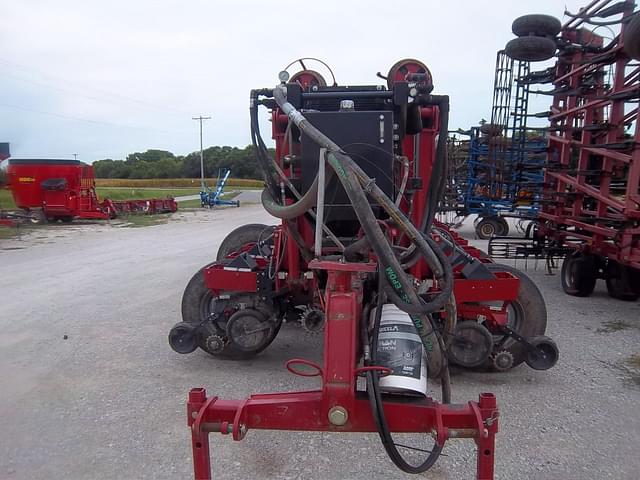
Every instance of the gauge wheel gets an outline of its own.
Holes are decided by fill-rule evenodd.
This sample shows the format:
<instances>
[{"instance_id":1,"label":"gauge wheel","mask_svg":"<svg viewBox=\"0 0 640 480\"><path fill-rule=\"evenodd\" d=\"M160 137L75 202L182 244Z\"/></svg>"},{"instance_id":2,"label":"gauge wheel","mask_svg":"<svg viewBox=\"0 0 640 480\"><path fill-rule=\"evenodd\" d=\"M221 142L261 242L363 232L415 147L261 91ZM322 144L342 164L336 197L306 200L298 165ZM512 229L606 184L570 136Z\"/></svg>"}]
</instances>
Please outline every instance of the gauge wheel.
<instances>
[{"instance_id":1,"label":"gauge wheel","mask_svg":"<svg viewBox=\"0 0 640 480\"><path fill-rule=\"evenodd\" d=\"M515 300L509 302L507 306L507 326L525 338L541 336L545 334L547 323L547 311L543 296L533 281L523 272L513 267L495 263L488 263L487 268L491 271L498 271L511 273L520 280L520 284L518 294ZM511 338L494 333L494 343L500 351L506 350L513 355L513 367L521 364L526 358L526 347Z\"/></svg>"},{"instance_id":2,"label":"gauge wheel","mask_svg":"<svg viewBox=\"0 0 640 480\"><path fill-rule=\"evenodd\" d=\"M472 368L483 365L487 360L492 351L493 343L493 337L486 327L475 321L464 321L457 324L453 336L451 343L448 349L449 357L451 361L463 367Z\"/></svg>"},{"instance_id":3,"label":"gauge wheel","mask_svg":"<svg viewBox=\"0 0 640 480\"><path fill-rule=\"evenodd\" d=\"M530 368L537 370L547 370L555 366L559 358L559 351L557 345L551 338L544 336L540 336L529 339L529 342L532 348L527 351L525 361Z\"/></svg>"}]
</instances>

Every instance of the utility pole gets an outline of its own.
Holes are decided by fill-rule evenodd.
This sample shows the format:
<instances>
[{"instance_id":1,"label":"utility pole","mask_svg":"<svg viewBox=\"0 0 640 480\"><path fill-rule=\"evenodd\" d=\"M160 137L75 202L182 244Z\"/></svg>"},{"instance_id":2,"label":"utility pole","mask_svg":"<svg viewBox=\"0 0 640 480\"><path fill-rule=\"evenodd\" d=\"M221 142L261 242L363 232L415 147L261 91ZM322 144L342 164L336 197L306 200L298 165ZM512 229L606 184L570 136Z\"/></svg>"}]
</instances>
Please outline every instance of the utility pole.
<instances>
[{"instance_id":1,"label":"utility pole","mask_svg":"<svg viewBox=\"0 0 640 480\"><path fill-rule=\"evenodd\" d=\"M78 154L76 153L71 154L74 156L74 160L78 160L77 159Z\"/></svg>"},{"instance_id":2,"label":"utility pole","mask_svg":"<svg viewBox=\"0 0 640 480\"><path fill-rule=\"evenodd\" d=\"M205 191L204 171L203 148L203 142L202 138L203 128L202 126L203 120L211 119L211 117L204 117L201 115L197 117L192 117L193 120L198 120L200 124L200 155L201 177L201 191Z\"/></svg>"}]
</instances>

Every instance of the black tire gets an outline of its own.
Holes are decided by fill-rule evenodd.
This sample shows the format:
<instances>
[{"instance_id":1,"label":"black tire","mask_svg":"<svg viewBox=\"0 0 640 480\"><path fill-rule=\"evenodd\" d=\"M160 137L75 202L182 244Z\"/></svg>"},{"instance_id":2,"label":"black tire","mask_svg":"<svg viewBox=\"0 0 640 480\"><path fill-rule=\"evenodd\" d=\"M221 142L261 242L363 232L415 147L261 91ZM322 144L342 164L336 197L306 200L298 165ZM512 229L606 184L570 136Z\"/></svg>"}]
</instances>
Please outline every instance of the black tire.
<instances>
[{"instance_id":1,"label":"black tire","mask_svg":"<svg viewBox=\"0 0 640 480\"><path fill-rule=\"evenodd\" d=\"M486 363L492 351L493 343L493 338L487 328L475 321L466 320L457 324L454 333L452 341L448 348L448 355L450 360L456 364L466 368L473 368L478 367Z\"/></svg>"},{"instance_id":2,"label":"black tire","mask_svg":"<svg viewBox=\"0 0 640 480\"><path fill-rule=\"evenodd\" d=\"M47 218L42 209L37 209L29 210L25 210L25 214L28 218L30 223L35 224L40 224L47 223Z\"/></svg>"},{"instance_id":3,"label":"black tire","mask_svg":"<svg viewBox=\"0 0 640 480\"><path fill-rule=\"evenodd\" d=\"M500 236L507 236L509 233L509 225L505 218L501 217L497 217L495 220L497 224L499 229L497 235Z\"/></svg>"},{"instance_id":4,"label":"black tire","mask_svg":"<svg viewBox=\"0 0 640 480\"><path fill-rule=\"evenodd\" d=\"M505 47L505 53L512 59L531 62L548 60L554 56L556 49L556 43L549 38L543 37L528 36L526 37L520 37L510 40Z\"/></svg>"},{"instance_id":5,"label":"black tire","mask_svg":"<svg viewBox=\"0 0 640 480\"><path fill-rule=\"evenodd\" d=\"M212 292L206 287L204 279L204 270L209 264L201 269L192 277L187 285L183 294L181 309L183 322L196 326L200 326L212 311L214 298ZM202 329L196 336L196 342L201 349L213 356L226 358L243 359L253 356L257 353L251 354L237 350L233 345L227 344L221 352L215 352L209 349L206 344L207 336L218 334L223 335L223 332L215 332L215 327L212 326L207 329Z\"/></svg>"},{"instance_id":6,"label":"black tire","mask_svg":"<svg viewBox=\"0 0 640 480\"><path fill-rule=\"evenodd\" d=\"M613 260L609 260L607 264L606 273L606 284L609 295L613 298L625 301L634 301L640 298L640 270L635 269L621 264Z\"/></svg>"},{"instance_id":7,"label":"black tire","mask_svg":"<svg viewBox=\"0 0 640 480\"><path fill-rule=\"evenodd\" d=\"M62 223L71 223L73 220L73 216L61 216L60 219Z\"/></svg>"},{"instance_id":8,"label":"black tire","mask_svg":"<svg viewBox=\"0 0 640 480\"><path fill-rule=\"evenodd\" d=\"M520 286L517 298L510 303L508 326L525 338L545 335L547 323L547 313L545 301L541 293L533 281L524 273L516 268L501 264L489 263L486 267L491 271L501 271L508 272L519 278ZM508 350L512 355L514 360L513 364L514 368L526 360L526 348L509 337L500 347L500 350Z\"/></svg>"},{"instance_id":9,"label":"black tire","mask_svg":"<svg viewBox=\"0 0 640 480\"><path fill-rule=\"evenodd\" d=\"M567 254L563 262L561 270L561 281L563 289L569 295L580 297L586 297L592 294L597 280L597 266L595 257L592 255L586 255L579 252Z\"/></svg>"},{"instance_id":10,"label":"black tire","mask_svg":"<svg viewBox=\"0 0 640 480\"><path fill-rule=\"evenodd\" d=\"M501 135L503 130L503 126L496 124L486 123L482 125L481 125L479 129L481 133L482 133L490 137L500 136Z\"/></svg>"},{"instance_id":11,"label":"black tire","mask_svg":"<svg viewBox=\"0 0 640 480\"><path fill-rule=\"evenodd\" d=\"M512 24L512 31L516 36L521 37L530 35L539 36L556 36L561 30L562 26L560 20L552 16L539 14L529 14L517 18Z\"/></svg>"},{"instance_id":12,"label":"black tire","mask_svg":"<svg viewBox=\"0 0 640 480\"><path fill-rule=\"evenodd\" d=\"M525 361L530 368L537 370L547 370L555 366L559 358L559 350L555 342L551 338L544 336L540 336L529 339L529 343L536 349L527 351Z\"/></svg>"},{"instance_id":13,"label":"black tire","mask_svg":"<svg viewBox=\"0 0 640 480\"><path fill-rule=\"evenodd\" d=\"M624 51L632 58L636 60L640 60L640 14L635 14L631 20L626 26L624 32Z\"/></svg>"},{"instance_id":14,"label":"black tire","mask_svg":"<svg viewBox=\"0 0 640 480\"><path fill-rule=\"evenodd\" d=\"M219 247L216 257L218 261L225 258L229 254L237 250L247 243L257 242L260 235L262 233L269 227L263 224L248 224L237 228L228 234Z\"/></svg>"},{"instance_id":15,"label":"black tire","mask_svg":"<svg viewBox=\"0 0 640 480\"><path fill-rule=\"evenodd\" d=\"M479 239L485 240L489 239L494 236L498 235L500 228L497 222L494 218L483 218L477 225L475 229L476 233Z\"/></svg>"}]
</instances>

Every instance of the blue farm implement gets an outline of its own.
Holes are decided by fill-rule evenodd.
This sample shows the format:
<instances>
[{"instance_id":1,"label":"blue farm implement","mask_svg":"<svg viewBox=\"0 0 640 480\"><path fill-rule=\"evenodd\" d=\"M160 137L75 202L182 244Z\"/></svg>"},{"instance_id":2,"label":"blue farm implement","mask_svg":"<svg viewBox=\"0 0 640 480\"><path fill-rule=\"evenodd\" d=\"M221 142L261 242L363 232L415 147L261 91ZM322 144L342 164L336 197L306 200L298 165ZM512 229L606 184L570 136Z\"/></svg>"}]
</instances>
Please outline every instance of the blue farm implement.
<instances>
[{"instance_id":1,"label":"blue farm implement","mask_svg":"<svg viewBox=\"0 0 640 480\"><path fill-rule=\"evenodd\" d=\"M215 190L206 186L203 181L202 189L200 193L201 206L203 207L207 206L210 208L217 206L223 205L239 207L241 203L237 200L226 200L222 198L225 195L224 188L231 172L229 169L219 169Z\"/></svg>"}]
</instances>

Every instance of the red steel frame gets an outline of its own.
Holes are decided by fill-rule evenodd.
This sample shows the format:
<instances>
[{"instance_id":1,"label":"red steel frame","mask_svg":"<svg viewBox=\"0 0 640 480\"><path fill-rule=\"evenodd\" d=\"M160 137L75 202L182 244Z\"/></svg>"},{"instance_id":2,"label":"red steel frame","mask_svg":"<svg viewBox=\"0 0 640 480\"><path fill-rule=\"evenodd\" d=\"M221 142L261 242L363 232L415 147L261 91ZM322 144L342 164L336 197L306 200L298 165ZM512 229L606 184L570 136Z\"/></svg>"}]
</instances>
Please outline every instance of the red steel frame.
<instances>
[{"instance_id":1,"label":"red steel frame","mask_svg":"<svg viewBox=\"0 0 640 480\"><path fill-rule=\"evenodd\" d=\"M329 274L325 291L326 323L324 337L324 362L323 367L302 359L291 359L286 366L293 373L308 376L319 376L323 382L321 390L281 393L257 394L243 400L222 400L214 396L208 398L204 388L192 389L188 396L187 412L188 424L191 429L195 479L200 480L212 479L209 433L231 434L234 440L242 440L249 429L346 432L377 432L366 393L356 391L356 377L368 369L383 369L379 367L358 368L358 325L361 320L363 287L362 283L365 273L376 271L376 264L348 263L324 261L312 261L308 267L325 271ZM427 432L433 435L438 445L443 445L449 438L473 438L478 446L476 474L478 479L493 479L495 435L498 430L498 409L494 394L482 393L478 402L444 405L429 398L409 402L385 401L385 411L391 432ZM297 370L301 364L312 368L311 372ZM333 415L337 411L339 422Z\"/></svg>"},{"instance_id":2,"label":"red steel frame","mask_svg":"<svg viewBox=\"0 0 640 480\"><path fill-rule=\"evenodd\" d=\"M562 56L556 67L555 88L568 87L555 95L550 117L552 134L549 138L549 166L545 172L546 200L540 216L544 221L540 233L563 244L588 251L640 269L640 149L640 126L638 122L638 99L640 87L640 69L624 52L624 31L627 24L623 24L619 43L606 55L580 52ZM578 29L582 21L573 20L564 25L561 38L584 45L602 46L603 38L585 29ZM595 13L608 5L611 0L593 1L582 14ZM597 80L596 85L585 93L580 90L584 85L585 75ZM619 183L624 182L625 194L616 196L612 192L612 181ZM625 125L635 121L635 130L631 139L625 137ZM600 132L589 129L593 124L608 122L608 130ZM627 0L626 17L633 12L634 0ZM598 180L594 183L594 160L598 160ZM621 142L628 142L628 148L621 148Z\"/></svg>"}]
</instances>

